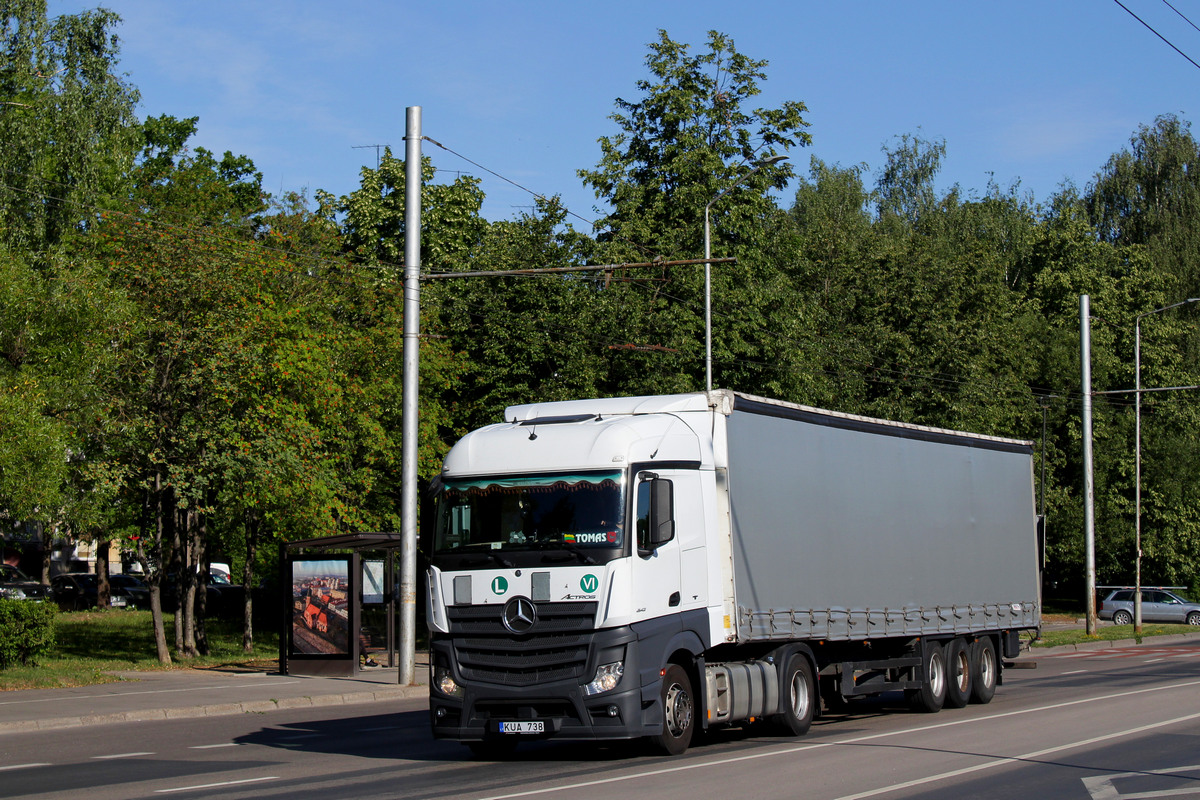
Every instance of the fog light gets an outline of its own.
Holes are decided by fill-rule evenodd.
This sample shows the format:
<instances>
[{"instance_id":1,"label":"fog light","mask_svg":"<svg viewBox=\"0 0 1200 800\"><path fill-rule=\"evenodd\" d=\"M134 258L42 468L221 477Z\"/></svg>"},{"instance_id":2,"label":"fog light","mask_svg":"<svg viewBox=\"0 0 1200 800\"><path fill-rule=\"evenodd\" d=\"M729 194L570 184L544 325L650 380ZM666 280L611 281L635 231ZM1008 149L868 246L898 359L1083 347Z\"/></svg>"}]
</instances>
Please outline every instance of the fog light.
<instances>
[{"instance_id":1,"label":"fog light","mask_svg":"<svg viewBox=\"0 0 1200 800\"><path fill-rule=\"evenodd\" d=\"M610 704L607 708L607 713L609 717L615 718L619 716L619 710L617 706Z\"/></svg>"},{"instance_id":2,"label":"fog light","mask_svg":"<svg viewBox=\"0 0 1200 800\"><path fill-rule=\"evenodd\" d=\"M446 709L442 707L438 707L435 712L435 716L439 719L443 719L446 715Z\"/></svg>"},{"instance_id":3,"label":"fog light","mask_svg":"<svg viewBox=\"0 0 1200 800\"><path fill-rule=\"evenodd\" d=\"M616 688L623 674L623 661L599 665L592 681L583 687L583 691L586 696L590 696L610 691Z\"/></svg>"},{"instance_id":4,"label":"fog light","mask_svg":"<svg viewBox=\"0 0 1200 800\"><path fill-rule=\"evenodd\" d=\"M464 692L463 688L457 684L453 678L449 669L438 665L434 670L434 680L433 685L439 692L447 696L454 697L461 697Z\"/></svg>"}]
</instances>

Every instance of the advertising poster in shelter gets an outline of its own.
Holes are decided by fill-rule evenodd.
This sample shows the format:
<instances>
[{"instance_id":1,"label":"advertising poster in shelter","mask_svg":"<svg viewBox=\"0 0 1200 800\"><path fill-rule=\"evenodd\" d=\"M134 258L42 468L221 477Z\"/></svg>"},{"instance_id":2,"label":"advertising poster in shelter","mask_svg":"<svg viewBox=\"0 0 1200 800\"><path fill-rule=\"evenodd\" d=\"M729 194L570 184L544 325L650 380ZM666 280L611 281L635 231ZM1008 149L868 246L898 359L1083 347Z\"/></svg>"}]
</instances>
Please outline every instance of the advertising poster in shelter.
<instances>
[{"instance_id":1,"label":"advertising poster in shelter","mask_svg":"<svg viewBox=\"0 0 1200 800\"><path fill-rule=\"evenodd\" d=\"M345 656L350 653L350 624L351 602L350 563L348 557L295 560L291 562L292 602L291 654Z\"/></svg>"},{"instance_id":2,"label":"advertising poster in shelter","mask_svg":"<svg viewBox=\"0 0 1200 800\"><path fill-rule=\"evenodd\" d=\"M384 590L384 562L380 560L363 560L362 565L362 601L364 605L373 604L381 604L385 601Z\"/></svg>"}]
</instances>

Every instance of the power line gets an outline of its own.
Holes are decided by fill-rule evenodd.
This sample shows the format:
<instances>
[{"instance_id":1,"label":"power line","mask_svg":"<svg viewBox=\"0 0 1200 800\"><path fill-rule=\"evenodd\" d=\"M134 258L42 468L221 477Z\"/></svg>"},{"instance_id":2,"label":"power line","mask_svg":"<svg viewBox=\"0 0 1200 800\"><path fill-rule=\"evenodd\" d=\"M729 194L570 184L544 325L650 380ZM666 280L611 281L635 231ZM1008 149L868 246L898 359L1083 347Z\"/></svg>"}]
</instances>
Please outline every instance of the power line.
<instances>
[{"instance_id":1,"label":"power line","mask_svg":"<svg viewBox=\"0 0 1200 800\"><path fill-rule=\"evenodd\" d=\"M1200 65L1161 34L1122 3L1121 0L1115 0L1113 1L1169 46L1192 64L1195 68L1200 69Z\"/></svg>"},{"instance_id":2,"label":"power line","mask_svg":"<svg viewBox=\"0 0 1200 800\"><path fill-rule=\"evenodd\" d=\"M1200 27L1197 27L1195 23L1194 23L1167 0L1163 0L1164 3L1196 30L1200 32Z\"/></svg>"}]
</instances>

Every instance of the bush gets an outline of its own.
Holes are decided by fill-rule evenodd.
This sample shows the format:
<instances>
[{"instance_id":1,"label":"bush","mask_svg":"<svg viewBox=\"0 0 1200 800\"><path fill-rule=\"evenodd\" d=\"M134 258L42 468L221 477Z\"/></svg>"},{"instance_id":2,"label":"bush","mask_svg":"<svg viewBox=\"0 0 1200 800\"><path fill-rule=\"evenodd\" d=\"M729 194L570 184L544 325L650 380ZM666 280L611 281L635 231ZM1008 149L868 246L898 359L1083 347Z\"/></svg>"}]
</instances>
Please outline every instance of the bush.
<instances>
[{"instance_id":1,"label":"bush","mask_svg":"<svg viewBox=\"0 0 1200 800\"><path fill-rule=\"evenodd\" d=\"M49 654L55 644L55 618L58 608L52 603L21 600L0 599L0 670L16 664L28 665L36 664L38 659Z\"/></svg>"}]
</instances>

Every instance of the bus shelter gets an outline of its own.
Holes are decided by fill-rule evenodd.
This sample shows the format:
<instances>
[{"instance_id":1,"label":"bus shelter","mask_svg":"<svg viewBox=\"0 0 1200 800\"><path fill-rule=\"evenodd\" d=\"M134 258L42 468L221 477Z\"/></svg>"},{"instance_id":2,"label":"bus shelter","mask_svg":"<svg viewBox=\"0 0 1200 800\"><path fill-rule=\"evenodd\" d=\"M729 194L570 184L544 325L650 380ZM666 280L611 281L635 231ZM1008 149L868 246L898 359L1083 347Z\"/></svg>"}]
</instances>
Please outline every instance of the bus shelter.
<instances>
[{"instance_id":1,"label":"bus shelter","mask_svg":"<svg viewBox=\"0 0 1200 800\"><path fill-rule=\"evenodd\" d=\"M362 670L397 665L397 551L401 546L401 534L396 531L340 534L281 544L279 560L284 612L280 632L279 665L281 674L351 676Z\"/></svg>"}]
</instances>

